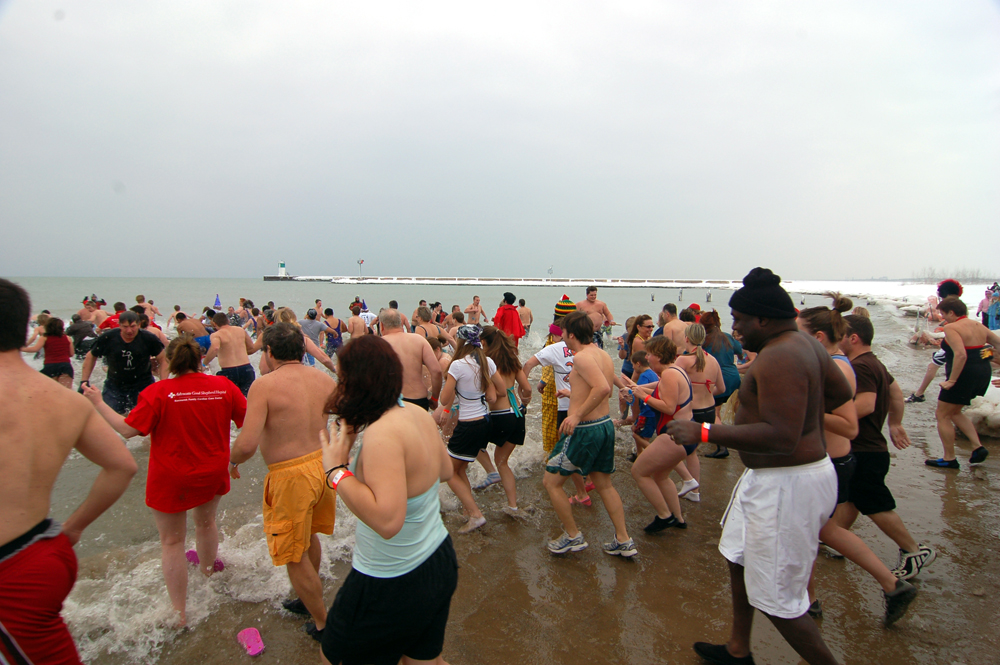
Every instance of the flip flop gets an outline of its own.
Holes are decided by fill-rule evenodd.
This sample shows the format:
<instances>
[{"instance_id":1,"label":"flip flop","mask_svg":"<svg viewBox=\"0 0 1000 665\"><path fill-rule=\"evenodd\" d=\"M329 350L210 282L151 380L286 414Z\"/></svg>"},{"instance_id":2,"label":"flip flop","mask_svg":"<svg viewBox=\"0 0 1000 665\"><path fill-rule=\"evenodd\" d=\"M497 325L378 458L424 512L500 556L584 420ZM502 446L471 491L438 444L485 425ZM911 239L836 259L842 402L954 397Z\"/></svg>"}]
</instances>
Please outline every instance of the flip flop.
<instances>
[{"instance_id":1,"label":"flip flop","mask_svg":"<svg viewBox=\"0 0 1000 665\"><path fill-rule=\"evenodd\" d=\"M256 656L262 653L266 649L258 629L251 627L243 630L238 633L237 638L238 642L245 648L248 656Z\"/></svg>"},{"instance_id":2,"label":"flip flop","mask_svg":"<svg viewBox=\"0 0 1000 665\"><path fill-rule=\"evenodd\" d=\"M587 496L584 500L577 499L575 496L571 496L568 502L572 505L580 505L588 507L592 506L592 502L591 497Z\"/></svg>"},{"instance_id":3,"label":"flip flop","mask_svg":"<svg viewBox=\"0 0 1000 665\"><path fill-rule=\"evenodd\" d=\"M196 566L200 564L200 559L195 549L191 549L185 553L185 557L188 562ZM225 567L224 563L220 559L216 559L213 566L213 572L221 572Z\"/></svg>"}]
</instances>

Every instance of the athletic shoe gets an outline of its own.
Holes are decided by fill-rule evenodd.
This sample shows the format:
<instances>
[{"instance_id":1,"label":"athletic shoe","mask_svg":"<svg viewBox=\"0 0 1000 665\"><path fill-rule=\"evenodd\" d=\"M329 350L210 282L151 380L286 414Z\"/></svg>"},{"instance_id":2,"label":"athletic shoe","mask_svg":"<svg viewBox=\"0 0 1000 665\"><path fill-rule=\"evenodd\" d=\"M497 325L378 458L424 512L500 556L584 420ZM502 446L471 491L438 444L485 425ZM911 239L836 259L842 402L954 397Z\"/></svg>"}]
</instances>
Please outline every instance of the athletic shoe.
<instances>
[{"instance_id":1,"label":"athletic shoe","mask_svg":"<svg viewBox=\"0 0 1000 665\"><path fill-rule=\"evenodd\" d=\"M304 631L317 642L322 642L323 633L325 631L317 629L314 622L307 622L303 627Z\"/></svg>"},{"instance_id":2,"label":"athletic shoe","mask_svg":"<svg viewBox=\"0 0 1000 665\"><path fill-rule=\"evenodd\" d=\"M691 480L683 482L678 492L678 497L683 497L690 492L698 489L700 485L698 481L692 478Z\"/></svg>"},{"instance_id":3,"label":"athletic shoe","mask_svg":"<svg viewBox=\"0 0 1000 665\"><path fill-rule=\"evenodd\" d=\"M473 486L472 489L477 490L481 490L486 488L501 481L499 473L495 472L493 473L489 473L484 480Z\"/></svg>"},{"instance_id":4,"label":"athletic shoe","mask_svg":"<svg viewBox=\"0 0 1000 665\"><path fill-rule=\"evenodd\" d=\"M706 454L705 457L710 458L720 459L728 457L730 453L726 447L719 446L714 452Z\"/></svg>"},{"instance_id":5,"label":"athletic shoe","mask_svg":"<svg viewBox=\"0 0 1000 665\"><path fill-rule=\"evenodd\" d=\"M284 609L292 613L302 615L308 615L310 614L308 610L301 599L295 598L297 599L283 601L282 605Z\"/></svg>"},{"instance_id":6,"label":"athletic shoe","mask_svg":"<svg viewBox=\"0 0 1000 665\"><path fill-rule=\"evenodd\" d=\"M696 642L693 646L696 653L707 662L716 665L755 665L752 654L745 657L735 657L730 654L725 644L721 645L715 645L703 642Z\"/></svg>"},{"instance_id":7,"label":"athletic shoe","mask_svg":"<svg viewBox=\"0 0 1000 665\"><path fill-rule=\"evenodd\" d=\"M960 466L956 459L950 460L944 460L943 458L939 458L935 460L925 460L925 465L936 468L949 469L959 469Z\"/></svg>"},{"instance_id":8,"label":"athletic shoe","mask_svg":"<svg viewBox=\"0 0 1000 665\"><path fill-rule=\"evenodd\" d=\"M691 491L684 495L684 498L690 501L695 502L700 502L700 492L696 491Z\"/></svg>"},{"instance_id":9,"label":"athletic shoe","mask_svg":"<svg viewBox=\"0 0 1000 665\"><path fill-rule=\"evenodd\" d=\"M636 452L632 452L627 455L627 461L633 463L636 461L637 457L638 456Z\"/></svg>"},{"instance_id":10,"label":"athletic shoe","mask_svg":"<svg viewBox=\"0 0 1000 665\"><path fill-rule=\"evenodd\" d=\"M886 603L886 609L884 619L884 626L889 627L901 618L905 613L909 605L915 597L917 593L917 589L911 584L903 580L897 580L895 589L891 592L883 592Z\"/></svg>"},{"instance_id":11,"label":"athletic shoe","mask_svg":"<svg viewBox=\"0 0 1000 665\"><path fill-rule=\"evenodd\" d=\"M606 543L603 545L603 549L606 554L626 557L629 558L637 554L637 550L634 543L634 539L630 538L625 543L619 543L616 537L613 537L612 543Z\"/></svg>"},{"instance_id":12,"label":"athletic shoe","mask_svg":"<svg viewBox=\"0 0 1000 665\"><path fill-rule=\"evenodd\" d=\"M905 399L905 403L920 403L925 402L925 395L917 395L914 393L910 393L912 394Z\"/></svg>"},{"instance_id":13,"label":"athletic shoe","mask_svg":"<svg viewBox=\"0 0 1000 665\"><path fill-rule=\"evenodd\" d=\"M686 529L687 525L686 522L680 522L672 515L665 519L654 516L654 520L643 529L647 533L656 533L671 527L682 529Z\"/></svg>"},{"instance_id":14,"label":"athletic shoe","mask_svg":"<svg viewBox=\"0 0 1000 665\"><path fill-rule=\"evenodd\" d=\"M807 614L811 617L816 618L822 618L822 610L820 601L817 599L811 603L807 610Z\"/></svg>"},{"instance_id":15,"label":"athletic shoe","mask_svg":"<svg viewBox=\"0 0 1000 665\"><path fill-rule=\"evenodd\" d=\"M844 556L839 552L833 548L826 544L821 542L820 547L821 551L829 558L834 559L844 559Z\"/></svg>"},{"instance_id":16,"label":"athletic shoe","mask_svg":"<svg viewBox=\"0 0 1000 665\"><path fill-rule=\"evenodd\" d=\"M969 464L979 464L985 461L990 452L983 446L978 446L972 453L969 460Z\"/></svg>"},{"instance_id":17,"label":"athletic shoe","mask_svg":"<svg viewBox=\"0 0 1000 665\"><path fill-rule=\"evenodd\" d=\"M936 558L936 551L929 547L922 545L918 545L918 551L913 553L907 553L900 549L900 558L897 566L892 572L898 579L907 580L914 578L920 573L921 569L933 562Z\"/></svg>"},{"instance_id":18,"label":"athletic shoe","mask_svg":"<svg viewBox=\"0 0 1000 665\"><path fill-rule=\"evenodd\" d=\"M587 548L588 544L584 539L582 532L578 533L576 537L571 538L564 531L561 536L555 540L549 542L547 546L550 552L554 554L560 554L570 552L576 552Z\"/></svg>"}]
</instances>

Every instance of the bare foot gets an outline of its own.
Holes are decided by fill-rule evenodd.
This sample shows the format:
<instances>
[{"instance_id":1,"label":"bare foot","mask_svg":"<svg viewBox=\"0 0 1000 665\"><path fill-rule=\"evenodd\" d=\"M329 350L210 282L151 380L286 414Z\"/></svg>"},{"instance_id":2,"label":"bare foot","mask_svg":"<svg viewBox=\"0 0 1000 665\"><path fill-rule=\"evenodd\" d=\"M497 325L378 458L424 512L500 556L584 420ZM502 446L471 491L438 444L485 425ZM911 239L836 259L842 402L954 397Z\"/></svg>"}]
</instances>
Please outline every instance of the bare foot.
<instances>
[{"instance_id":1,"label":"bare foot","mask_svg":"<svg viewBox=\"0 0 1000 665\"><path fill-rule=\"evenodd\" d=\"M457 533L463 534L467 534L483 526L486 522L485 517L481 516L477 518L470 518L466 524L466 525L459 529Z\"/></svg>"}]
</instances>

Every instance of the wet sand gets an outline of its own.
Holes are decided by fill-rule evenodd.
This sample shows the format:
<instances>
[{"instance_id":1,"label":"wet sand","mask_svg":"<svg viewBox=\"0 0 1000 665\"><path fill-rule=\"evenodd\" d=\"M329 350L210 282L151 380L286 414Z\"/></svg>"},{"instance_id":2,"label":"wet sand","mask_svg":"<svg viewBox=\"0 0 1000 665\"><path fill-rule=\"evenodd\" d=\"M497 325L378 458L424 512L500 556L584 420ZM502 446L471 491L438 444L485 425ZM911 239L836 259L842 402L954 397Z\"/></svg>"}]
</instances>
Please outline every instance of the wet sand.
<instances>
[{"instance_id":1,"label":"wet sand","mask_svg":"<svg viewBox=\"0 0 1000 665\"><path fill-rule=\"evenodd\" d=\"M592 508L573 507L590 547L581 553L553 557L545 548L546 541L559 533L559 525L542 490L540 469L518 479L519 504L535 511L518 521L501 513L505 501L499 485L476 494L489 523L477 532L463 537L455 533L462 522L456 503L449 504L444 521L453 535L461 567L443 654L450 663L700 663L690 647L694 641L724 642L728 637L731 610L726 562L717 551L718 523L742 467L736 454L725 460L702 459L702 503L681 502L690 528L649 536L640 530L654 515L629 475L630 436L620 429L615 484L625 504L628 527L640 552L632 561L604 555L600 545L612 535L611 525L595 491ZM1000 533L1000 486L992 470L1000 461L996 440L983 440L994 455L977 469L968 467L969 442L959 439L960 472L934 470L923 466L924 457L941 455L933 417L937 390L933 385L924 404L908 405L904 422L915 444L911 449L895 452L888 482L897 499L897 510L917 541L936 547L939 558L914 581L920 593L905 617L891 629L882 628L882 595L879 586L854 563L818 557L817 586L825 615L818 621L826 641L842 663L885 663L972 664L1000 662L996 598L1000 596L997 546ZM260 629L268 649L256 662L318 663L318 647L300 631L304 620L282 611L272 598L258 603L227 570L214 580L221 598L195 627L179 634L168 633L157 663L235 663L245 658L234 637L237 630L252 624ZM930 354L896 341L905 331L904 322L874 311L876 349L907 394L918 384ZM801 661L764 617L757 613L751 646L757 663L792 664ZM863 516L854 529L889 567L896 565L896 547ZM259 483L233 487L247 499L220 520L223 525L251 522ZM99 577L116 564L108 553L88 557L83 552L80 578ZM349 560L333 560L325 584L328 604L349 569ZM156 541L152 521L136 527L135 542ZM127 654L103 652L92 663L125 663L131 660ZM143 554L158 575L158 547L148 546ZM538 410L529 413L529 427L537 428ZM269 579L280 584L282 571ZM241 535L225 533L238 543Z\"/></svg>"}]
</instances>

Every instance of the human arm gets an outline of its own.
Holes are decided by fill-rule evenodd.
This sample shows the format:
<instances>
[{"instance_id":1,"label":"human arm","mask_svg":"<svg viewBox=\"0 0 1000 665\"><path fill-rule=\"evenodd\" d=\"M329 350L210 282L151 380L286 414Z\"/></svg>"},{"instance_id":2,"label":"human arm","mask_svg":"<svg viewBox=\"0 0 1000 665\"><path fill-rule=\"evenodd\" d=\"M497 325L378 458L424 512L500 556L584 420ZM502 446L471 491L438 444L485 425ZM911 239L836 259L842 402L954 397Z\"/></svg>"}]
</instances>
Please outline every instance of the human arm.
<instances>
[{"instance_id":1,"label":"human arm","mask_svg":"<svg viewBox=\"0 0 1000 665\"><path fill-rule=\"evenodd\" d=\"M169 364L166 359L165 349L162 349L155 357L155 359L158 363L160 378L162 380L169 378Z\"/></svg>"},{"instance_id":2,"label":"human arm","mask_svg":"<svg viewBox=\"0 0 1000 665\"><path fill-rule=\"evenodd\" d=\"M597 362L590 358L582 358L578 357L573 369L588 388L586 397L575 402L571 402L569 411L567 415L559 429L559 434L571 434L584 415L594 410L602 400L606 400L612 391Z\"/></svg>"},{"instance_id":3,"label":"human arm","mask_svg":"<svg viewBox=\"0 0 1000 665\"><path fill-rule=\"evenodd\" d=\"M113 431L97 412L93 412L88 417L87 422L75 447L84 457L102 468L83 503L64 521L62 531L74 546L78 542L84 529L116 502L126 489L137 470L137 464L128 450L115 435Z\"/></svg>"},{"instance_id":4,"label":"human arm","mask_svg":"<svg viewBox=\"0 0 1000 665\"><path fill-rule=\"evenodd\" d=\"M330 357L322 350L308 337L304 335L305 347L306 352L318 360L333 373L336 374L337 372L336 368Z\"/></svg>"},{"instance_id":5,"label":"human arm","mask_svg":"<svg viewBox=\"0 0 1000 665\"><path fill-rule=\"evenodd\" d=\"M265 389L260 382L254 382L249 390L247 402L247 414L237 439L232 443L230 459L230 476L234 479L240 479L238 465L251 458L255 453L260 443L267 417L267 399L264 393Z\"/></svg>"},{"instance_id":6,"label":"human arm","mask_svg":"<svg viewBox=\"0 0 1000 665\"><path fill-rule=\"evenodd\" d=\"M715 362L712 365L714 369L713 387L711 391L712 395L720 395L725 393L726 389L726 382L719 363L713 358L711 359Z\"/></svg>"},{"instance_id":7,"label":"human arm","mask_svg":"<svg viewBox=\"0 0 1000 665\"><path fill-rule=\"evenodd\" d=\"M89 380L94 368L96 360L95 356L89 351L88 351L85 357L81 370L81 386L85 383L90 384Z\"/></svg>"},{"instance_id":8,"label":"human arm","mask_svg":"<svg viewBox=\"0 0 1000 665\"><path fill-rule=\"evenodd\" d=\"M203 364L207 366L211 363L211 361L217 357L221 349L221 338L219 333L214 333L210 335L210 346L203 358Z\"/></svg>"},{"instance_id":9,"label":"human arm","mask_svg":"<svg viewBox=\"0 0 1000 665\"><path fill-rule=\"evenodd\" d=\"M490 377L490 381L487 385L484 391L487 403L491 404L495 403L500 395L506 392L506 389L502 377L498 374L500 373L495 371Z\"/></svg>"},{"instance_id":10,"label":"human arm","mask_svg":"<svg viewBox=\"0 0 1000 665\"><path fill-rule=\"evenodd\" d=\"M525 373L522 368L518 373L516 377L516 382L518 386L518 390L523 406L527 406L531 399L533 391Z\"/></svg>"},{"instance_id":11,"label":"human arm","mask_svg":"<svg viewBox=\"0 0 1000 665\"><path fill-rule=\"evenodd\" d=\"M964 342L960 335L952 325L946 325L944 329L946 340L953 352L953 360L951 364L951 370L948 377L939 385L943 389L950 389L954 387L965 366L967 359L967 354L964 346Z\"/></svg>"},{"instance_id":12,"label":"human arm","mask_svg":"<svg viewBox=\"0 0 1000 665\"><path fill-rule=\"evenodd\" d=\"M100 391L90 386L89 381L87 386L83 388L83 394L93 405L98 414L110 425L112 429L126 439L134 437L143 433L129 425L125 421L125 417L115 411L108 405L104 402Z\"/></svg>"},{"instance_id":13,"label":"human arm","mask_svg":"<svg viewBox=\"0 0 1000 665\"><path fill-rule=\"evenodd\" d=\"M908 447L912 444L905 429L902 424L905 407L905 399L898 382L894 381L890 384L889 391L890 398L888 416L890 438L893 444L897 449L902 450Z\"/></svg>"},{"instance_id":14,"label":"human arm","mask_svg":"<svg viewBox=\"0 0 1000 665\"><path fill-rule=\"evenodd\" d=\"M529 374L533 369L541 364L540 360L535 356L533 356L527 360L522 367L522 370L526 377L531 375Z\"/></svg>"},{"instance_id":15,"label":"human arm","mask_svg":"<svg viewBox=\"0 0 1000 665\"><path fill-rule=\"evenodd\" d=\"M426 340L422 340L421 347L421 354L422 364L427 368L431 381L431 399L436 409L442 386L442 372L440 364L434 354L433 350L430 345Z\"/></svg>"},{"instance_id":16,"label":"human arm","mask_svg":"<svg viewBox=\"0 0 1000 665\"><path fill-rule=\"evenodd\" d=\"M254 341L246 331L244 331L244 336L245 348L248 356L254 354L255 345ZM252 320L252 319L248 320L248 325Z\"/></svg>"},{"instance_id":17,"label":"human arm","mask_svg":"<svg viewBox=\"0 0 1000 665\"><path fill-rule=\"evenodd\" d=\"M825 431L850 439L854 439L858 433L858 421L857 412L853 401L848 401L843 404L832 411L824 414L823 426Z\"/></svg>"},{"instance_id":18,"label":"human arm","mask_svg":"<svg viewBox=\"0 0 1000 665\"><path fill-rule=\"evenodd\" d=\"M618 325L614 320L614 318L606 304L607 303L602 303L602 312L605 320L609 325L614 326Z\"/></svg>"},{"instance_id":19,"label":"human arm","mask_svg":"<svg viewBox=\"0 0 1000 665\"><path fill-rule=\"evenodd\" d=\"M456 384L456 379L452 374L446 374L444 385L441 391L439 405L432 416L439 425L444 425L450 417L450 412L454 403Z\"/></svg>"},{"instance_id":20,"label":"human arm","mask_svg":"<svg viewBox=\"0 0 1000 665\"><path fill-rule=\"evenodd\" d=\"M30 339L28 344L20 350L25 353L35 353L41 350L44 346L47 337L43 334L39 334L37 332L32 337L33 341L37 336L37 341L32 345Z\"/></svg>"}]
</instances>

